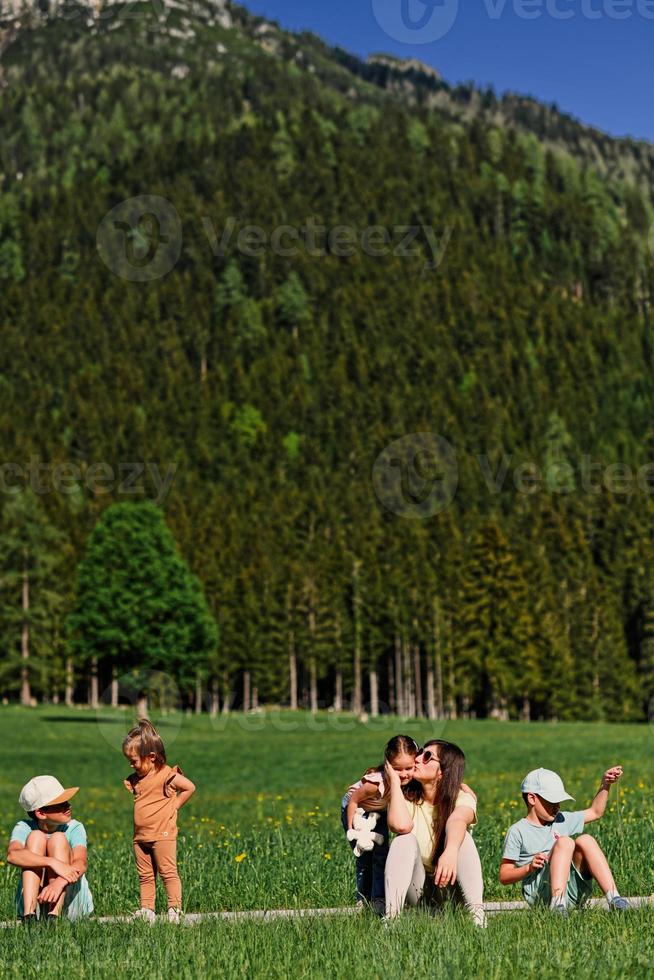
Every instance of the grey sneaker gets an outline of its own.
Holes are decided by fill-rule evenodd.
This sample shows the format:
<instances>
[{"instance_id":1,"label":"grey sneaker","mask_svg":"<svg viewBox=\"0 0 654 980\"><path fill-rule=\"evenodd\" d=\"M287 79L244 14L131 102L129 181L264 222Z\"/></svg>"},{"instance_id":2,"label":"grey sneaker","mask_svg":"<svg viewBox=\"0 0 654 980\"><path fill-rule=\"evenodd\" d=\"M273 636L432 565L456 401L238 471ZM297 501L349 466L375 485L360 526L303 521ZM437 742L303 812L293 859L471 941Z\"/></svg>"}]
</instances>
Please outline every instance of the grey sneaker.
<instances>
[{"instance_id":1,"label":"grey sneaker","mask_svg":"<svg viewBox=\"0 0 654 980\"><path fill-rule=\"evenodd\" d=\"M170 907L167 912L167 921L172 924L179 925L181 922L182 913L180 909L174 907Z\"/></svg>"},{"instance_id":2,"label":"grey sneaker","mask_svg":"<svg viewBox=\"0 0 654 980\"><path fill-rule=\"evenodd\" d=\"M156 916L153 910L145 908L141 908L132 913L131 918L134 920L141 920L153 926L156 921Z\"/></svg>"},{"instance_id":3,"label":"grey sneaker","mask_svg":"<svg viewBox=\"0 0 654 980\"><path fill-rule=\"evenodd\" d=\"M618 895L613 897L609 904L609 910L614 911L623 911L630 910L632 907L628 900Z\"/></svg>"},{"instance_id":4,"label":"grey sneaker","mask_svg":"<svg viewBox=\"0 0 654 980\"><path fill-rule=\"evenodd\" d=\"M550 912L562 919L568 919L569 915L568 910L566 906L562 904L555 904L550 906Z\"/></svg>"}]
</instances>

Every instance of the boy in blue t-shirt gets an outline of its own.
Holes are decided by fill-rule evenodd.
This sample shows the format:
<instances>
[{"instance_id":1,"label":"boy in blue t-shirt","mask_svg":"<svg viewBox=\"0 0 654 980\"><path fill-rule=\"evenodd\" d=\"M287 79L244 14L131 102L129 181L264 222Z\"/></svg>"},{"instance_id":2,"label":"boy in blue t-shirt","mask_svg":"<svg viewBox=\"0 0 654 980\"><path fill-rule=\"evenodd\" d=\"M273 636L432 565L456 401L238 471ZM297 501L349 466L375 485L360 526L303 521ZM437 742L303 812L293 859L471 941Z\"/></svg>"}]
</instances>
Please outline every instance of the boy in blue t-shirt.
<instances>
[{"instance_id":1,"label":"boy in blue t-shirt","mask_svg":"<svg viewBox=\"0 0 654 980\"><path fill-rule=\"evenodd\" d=\"M601 818L605 812L610 788L622 775L622 766L615 766L604 773L599 790L589 808L572 812L560 812L560 802L575 799L567 793L559 774L542 768L529 772L522 784L522 795L528 811L526 817L511 826L507 832L499 874L500 883L507 885L521 881L524 898L530 906L548 902L551 910L566 917L568 906L579 907L591 894L594 880L599 883L611 910L620 911L630 908L629 902L620 896L605 856L596 840L588 834L582 834L585 824Z\"/></svg>"},{"instance_id":2,"label":"boy in blue t-shirt","mask_svg":"<svg viewBox=\"0 0 654 980\"><path fill-rule=\"evenodd\" d=\"M29 818L20 820L12 831L6 860L21 869L21 878L16 895L18 914L26 924L36 921L38 908L47 913L46 921L53 922L62 914L73 920L91 915L94 904L85 874L87 868L87 839L84 825L71 817L71 799L78 791L78 787L66 789L52 776L45 775L32 778L21 790L19 804L26 812Z\"/></svg>"}]
</instances>

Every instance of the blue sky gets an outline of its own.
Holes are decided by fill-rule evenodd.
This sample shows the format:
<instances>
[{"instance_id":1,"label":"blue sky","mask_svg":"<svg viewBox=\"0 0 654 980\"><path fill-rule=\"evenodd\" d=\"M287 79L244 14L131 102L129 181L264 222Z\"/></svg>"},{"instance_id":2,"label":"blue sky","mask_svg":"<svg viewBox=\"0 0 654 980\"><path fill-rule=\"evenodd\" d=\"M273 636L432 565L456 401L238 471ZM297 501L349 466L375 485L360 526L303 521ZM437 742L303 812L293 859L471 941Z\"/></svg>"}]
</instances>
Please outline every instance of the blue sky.
<instances>
[{"instance_id":1,"label":"blue sky","mask_svg":"<svg viewBox=\"0 0 654 980\"><path fill-rule=\"evenodd\" d=\"M243 0L246 7L293 30L307 29L362 56L375 51L387 51L402 57L416 57L438 69L449 83L472 81L480 85L492 84L498 93L510 90L535 96L546 103L556 102L562 110L613 135L628 135L654 141L654 0Z\"/></svg>"}]
</instances>

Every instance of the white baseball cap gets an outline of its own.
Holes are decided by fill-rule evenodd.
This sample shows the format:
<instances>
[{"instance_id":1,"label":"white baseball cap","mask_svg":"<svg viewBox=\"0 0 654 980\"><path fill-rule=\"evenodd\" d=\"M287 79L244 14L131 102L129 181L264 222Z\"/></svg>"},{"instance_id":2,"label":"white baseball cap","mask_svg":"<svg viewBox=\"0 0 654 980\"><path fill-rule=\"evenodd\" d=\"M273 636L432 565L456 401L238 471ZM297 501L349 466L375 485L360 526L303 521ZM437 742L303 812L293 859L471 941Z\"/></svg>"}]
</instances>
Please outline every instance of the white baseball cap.
<instances>
[{"instance_id":1,"label":"white baseball cap","mask_svg":"<svg viewBox=\"0 0 654 980\"><path fill-rule=\"evenodd\" d=\"M22 809L29 813L41 808L70 800L78 792L79 787L65 789L55 777L48 775L41 775L33 778L22 788L19 798L19 804Z\"/></svg>"},{"instance_id":2,"label":"white baseball cap","mask_svg":"<svg viewBox=\"0 0 654 980\"><path fill-rule=\"evenodd\" d=\"M560 803L566 800L575 800L566 790L562 780L556 772L543 768L539 768L529 772L522 782L521 793L533 793L538 795L548 802L553 803Z\"/></svg>"}]
</instances>

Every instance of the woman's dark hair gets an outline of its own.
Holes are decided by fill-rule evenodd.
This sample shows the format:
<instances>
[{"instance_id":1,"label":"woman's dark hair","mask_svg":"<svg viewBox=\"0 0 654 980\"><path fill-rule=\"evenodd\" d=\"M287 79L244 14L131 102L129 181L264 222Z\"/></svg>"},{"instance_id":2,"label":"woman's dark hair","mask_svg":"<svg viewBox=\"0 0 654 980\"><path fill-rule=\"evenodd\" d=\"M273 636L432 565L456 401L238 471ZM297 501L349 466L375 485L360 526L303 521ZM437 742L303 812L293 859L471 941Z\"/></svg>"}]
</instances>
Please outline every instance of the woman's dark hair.
<instances>
[{"instance_id":1,"label":"woman's dark hair","mask_svg":"<svg viewBox=\"0 0 654 980\"><path fill-rule=\"evenodd\" d=\"M455 807L457 798L460 791L465 769L465 754L456 744L444 740L433 739L425 743L424 748L438 747L438 760L442 775L437 788L433 820L434 849L432 857L434 865L444 849L445 839L445 825ZM423 798L423 788L421 783L414 779L404 789L405 797L413 802L421 802Z\"/></svg>"},{"instance_id":2,"label":"woman's dark hair","mask_svg":"<svg viewBox=\"0 0 654 980\"><path fill-rule=\"evenodd\" d=\"M124 753L131 749L135 750L139 757L143 758L151 754L155 754L155 764L158 770L166 763L166 755L164 746L161 738L150 721L146 719L140 719L137 725L130 730L124 740L122 747Z\"/></svg>"}]
</instances>

